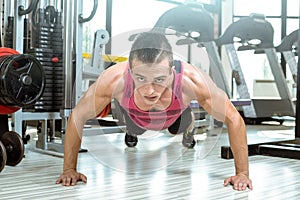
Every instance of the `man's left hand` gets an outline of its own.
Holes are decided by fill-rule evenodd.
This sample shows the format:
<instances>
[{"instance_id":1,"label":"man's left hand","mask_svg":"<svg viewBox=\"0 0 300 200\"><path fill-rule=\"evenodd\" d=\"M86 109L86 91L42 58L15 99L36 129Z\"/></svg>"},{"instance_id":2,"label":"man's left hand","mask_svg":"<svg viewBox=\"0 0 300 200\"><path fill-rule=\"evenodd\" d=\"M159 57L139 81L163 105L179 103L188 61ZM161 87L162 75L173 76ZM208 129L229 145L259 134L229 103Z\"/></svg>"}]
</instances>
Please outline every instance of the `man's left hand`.
<instances>
[{"instance_id":1,"label":"man's left hand","mask_svg":"<svg viewBox=\"0 0 300 200\"><path fill-rule=\"evenodd\" d=\"M247 186L251 191L253 189L252 182L249 177L243 174L237 174L239 175L229 177L224 180L224 186L227 186L229 184L233 185L233 189L236 190L241 191L246 190Z\"/></svg>"}]
</instances>

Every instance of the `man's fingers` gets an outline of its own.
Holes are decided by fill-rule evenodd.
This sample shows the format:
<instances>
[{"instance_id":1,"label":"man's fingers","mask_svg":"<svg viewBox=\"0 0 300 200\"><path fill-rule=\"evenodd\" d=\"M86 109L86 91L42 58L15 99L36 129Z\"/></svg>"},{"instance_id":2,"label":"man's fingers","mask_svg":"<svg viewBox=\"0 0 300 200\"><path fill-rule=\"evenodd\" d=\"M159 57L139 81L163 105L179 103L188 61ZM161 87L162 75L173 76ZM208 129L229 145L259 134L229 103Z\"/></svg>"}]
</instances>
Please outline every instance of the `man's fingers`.
<instances>
[{"instance_id":1,"label":"man's fingers","mask_svg":"<svg viewBox=\"0 0 300 200\"><path fill-rule=\"evenodd\" d=\"M70 181L71 185L74 186L76 185L77 181L78 180L74 177L72 177L72 179Z\"/></svg>"},{"instance_id":2,"label":"man's fingers","mask_svg":"<svg viewBox=\"0 0 300 200\"><path fill-rule=\"evenodd\" d=\"M56 184L58 184L62 182L62 180L60 176L56 181Z\"/></svg>"},{"instance_id":3,"label":"man's fingers","mask_svg":"<svg viewBox=\"0 0 300 200\"><path fill-rule=\"evenodd\" d=\"M231 181L231 177L227 178L224 180L224 186L227 186Z\"/></svg>"},{"instance_id":4,"label":"man's fingers","mask_svg":"<svg viewBox=\"0 0 300 200\"><path fill-rule=\"evenodd\" d=\"M85 183L87 183L87 177L85 175L81 174L80 175L80 180L84 182Z\"/></svg>"},{"instance_id":5,"label":"man's fingers","mask_svg":"<svg viewBox=\"0 0 300 200\"><path fill-rule=\"evenodd\" d=\"M63 178L63 185L65 186L69 186L71 181L71 178L70 178L66 177L68 178Z\"/></svg>"},{"instance_id":6,"label":"man's fingers","mask_svg":"<svg viewBox=\"0 0 300 200\"><path fill-rule=\"evenodd\" d=\"M248 187L251 191L253 189L252 182L250 182L248 186Z\"/></svg>"}]
</instances>

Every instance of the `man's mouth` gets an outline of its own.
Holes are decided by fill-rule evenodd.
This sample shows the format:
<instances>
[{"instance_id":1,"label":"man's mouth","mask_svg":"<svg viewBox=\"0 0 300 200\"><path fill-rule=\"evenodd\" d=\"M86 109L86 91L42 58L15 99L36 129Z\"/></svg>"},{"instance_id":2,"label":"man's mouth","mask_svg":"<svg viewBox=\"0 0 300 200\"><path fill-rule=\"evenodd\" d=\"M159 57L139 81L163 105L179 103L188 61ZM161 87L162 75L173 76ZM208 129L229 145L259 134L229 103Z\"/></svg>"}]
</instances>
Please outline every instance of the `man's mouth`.
<instances>
[{"instance_id":1,"label":"man's mouth","mask_svg":"<svg viewBox=\"0 0 300 200\"><path fill-rule=\"evenodd\" d=\"M144 96L145 99L149 101L155 101L157 98L157 96Z\"/></svg>"}]
</instances>

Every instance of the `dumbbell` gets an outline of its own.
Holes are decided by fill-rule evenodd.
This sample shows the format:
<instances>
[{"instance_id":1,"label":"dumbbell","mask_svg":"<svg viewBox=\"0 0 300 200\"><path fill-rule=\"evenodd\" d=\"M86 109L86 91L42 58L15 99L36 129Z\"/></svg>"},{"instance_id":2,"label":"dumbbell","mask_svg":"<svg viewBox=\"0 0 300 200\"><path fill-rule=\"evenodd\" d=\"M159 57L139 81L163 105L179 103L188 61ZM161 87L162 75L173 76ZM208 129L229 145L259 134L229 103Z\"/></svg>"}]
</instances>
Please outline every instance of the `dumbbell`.
<instances>
[{"instance_id":1,"label":"dumbbell","mask_svg":"<svg viewBox=\"0 0 300 200\"><path fill-rule=\"evenodd\" d=\"M17 133L13 131L7 131L0 136L0 172L2 171L5 166L6 165L11 166L15 166L20 163L24 155L24 144L22 139L20 135Z\"/></svg>"}]
</instances>

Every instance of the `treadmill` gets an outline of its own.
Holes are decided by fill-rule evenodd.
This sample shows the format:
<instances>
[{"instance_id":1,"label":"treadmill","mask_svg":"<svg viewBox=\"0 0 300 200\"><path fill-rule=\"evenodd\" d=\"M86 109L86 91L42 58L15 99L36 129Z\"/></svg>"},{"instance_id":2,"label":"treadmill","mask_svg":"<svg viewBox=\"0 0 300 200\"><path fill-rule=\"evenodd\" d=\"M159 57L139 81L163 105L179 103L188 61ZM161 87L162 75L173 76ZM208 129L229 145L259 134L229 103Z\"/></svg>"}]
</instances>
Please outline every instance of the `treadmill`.
<instances>
[{"instance_id":1,"label":"treadmill","mask_svg":"<svg viewBox=\"0 0 300 200\"><path fill-rule=\"evenodd\" d=\"M273 46L271 42L273 38L272 35L273 30L268 22L264 20L264 16L250 15L250 17L240 19L240 20L234 23L226 30L224 34L216 43L220 46L225 45L227 52L230 57L233 70L236 70L238 74L235 78L238 85L238 89L242 91L246 88L240 67L237 57L236 52L233 48L233 37L239 37L244 42L253 38L257 38L262 41L258 46L242 47L245 51L246 47L250 49L255 48L257 52L261 53L262 49L268 55L268 59L273 59L270 64L272 64L272 73L276 68L279 72L275 72L276 78L283 79L276 82L277 86L282 83L281 90L286 89L286 83L281 71L276 64L277 58L275 52L282 52L288 64L294 68L292 74L296 76L294 81L297 81L297 65L292 48L297 41L298 43L298 31L295 31L283 39L281 45L275 48ZM285 158L300 159L300 143L299 134L296 124L295 139L253 144L248 144L249 156L254 155L260 155L281 157ZM287 110L281 113L295 115L294 110L294 103L289 99L286 91L281 92L282 97L286 97L284 101L278 101L270 102L270 105L278 106L274 103L282 104L280 108L276 107L276 110L287 108ZM234 158L230 146L221 146L221 158L228 159ZM261 100L252 99L254 112L260 105ZM263 109L272 109L268 106L260 108ZM261 116L259 112L255 112L256 116ZM237 31L239 30L243 30L243 32ZM234 58L236 62L232 62ZM284 92L287 96L283 96ZM254 34L257 37L253 37ZM297 92L299 93L299 88ZM273 114L269 111L270 114Z\"/></svg>"},{"instance_id":2,"label":"treadmill","mask_svg":"<svg viewBox=\"0 0 300 200\"><path fill-rule=\"evenodd\" d=\"M289 116L295 116L295 105L292 100L292 97L282 70L277 58L276 50L273 44L273 39L274 31L272 25L266 20L264 15L260 14L252 14L248 17L242 18L237 21L232 23L216 41L216 43L219 47L224 46L232 69L233 78L234 78L239 96L243 99L251 99L251 104L247 106L243 106L242 114L246 123L253 124L258 124L264 121L279 121L282 125L283 121L280 117ZM280 97L264 98L251 98L249 92L239 60L237 53L237 51L245 51L248 50L254 50L254 53L265 53L267 57ZM242 45L239 48L235 49L234 43L237 37ZM260 41L260 43L256 44L251 43L252 40Z\"/></svg>"}]
</instances>

